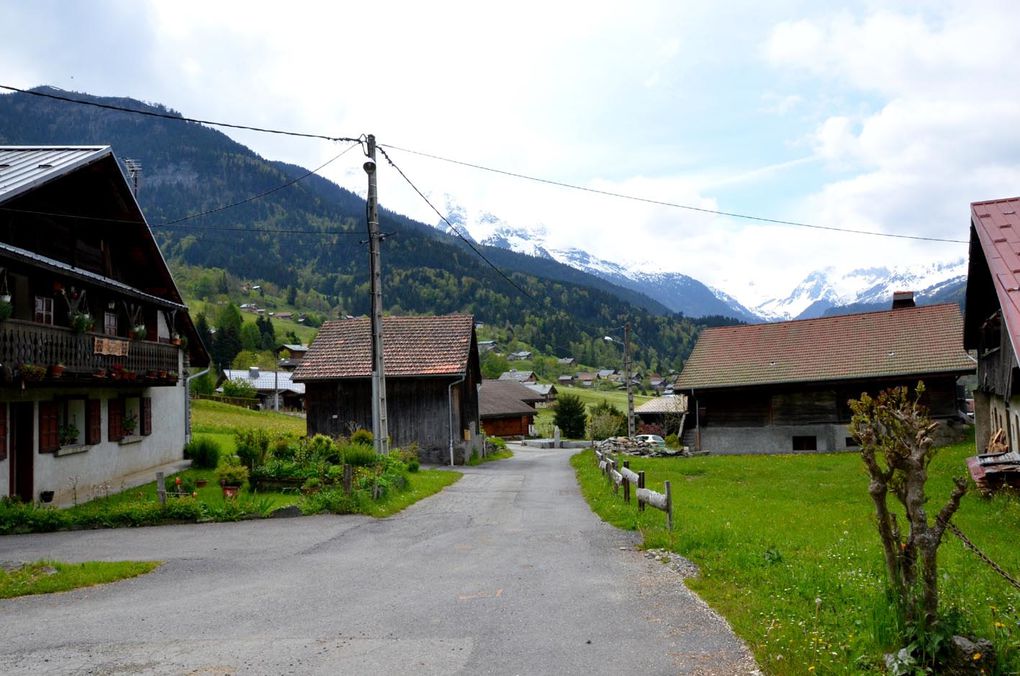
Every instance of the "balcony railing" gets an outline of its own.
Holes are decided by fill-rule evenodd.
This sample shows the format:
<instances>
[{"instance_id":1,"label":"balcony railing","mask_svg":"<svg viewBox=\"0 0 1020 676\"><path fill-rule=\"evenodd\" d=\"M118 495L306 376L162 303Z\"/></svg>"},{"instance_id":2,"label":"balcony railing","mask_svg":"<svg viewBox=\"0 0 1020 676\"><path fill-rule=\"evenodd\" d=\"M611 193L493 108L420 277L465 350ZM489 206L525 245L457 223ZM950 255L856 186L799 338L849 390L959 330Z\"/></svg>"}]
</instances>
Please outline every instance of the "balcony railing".
<instances>
[{"instance_id":1,"label":"balcony railing","mask_svg":"<svg viewBox=\"0 0 1020 676\"><path fill-rule=\"evenodd\" d=\"M178 380L180 346L140 340L132 340L92 333L77 334L67 328L9 319L0 324L0 364L5 367L4 377L15 376L26 382L46 379L46 382L92 380L118 380L127 382L138 380L171 384ZM46 369L46 375L40 375L39 369Z\"/></svg>"}]
</instances>

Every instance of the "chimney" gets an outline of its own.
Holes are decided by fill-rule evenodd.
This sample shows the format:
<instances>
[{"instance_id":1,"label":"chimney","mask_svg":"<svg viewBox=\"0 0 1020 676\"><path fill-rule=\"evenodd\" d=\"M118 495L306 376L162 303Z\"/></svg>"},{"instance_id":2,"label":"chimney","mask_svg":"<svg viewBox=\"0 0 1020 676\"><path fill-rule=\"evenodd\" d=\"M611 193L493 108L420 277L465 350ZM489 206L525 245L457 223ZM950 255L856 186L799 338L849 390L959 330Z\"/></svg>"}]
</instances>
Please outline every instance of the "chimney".
<instances>
[{"instance_id":1,"label":"chimney","mask_svg":"<svg viewBox=\"0 0 1020 676\"><path fill-rule=\"evenodd\" d=\"M250 366L249 369L249 379L255 380L259 378L260 372L258 366Z\"/></svg>"},{"instance_id":2,"label":"chimney","mask_svg":"<svg viewBox=\"0 0 1020 676\"><path fill-rule=\"evenodd\" d=\"M896 291L893 295L892 309L906 308L915 307L914 295L913 291Z\"/></svg>"}]
</instances>

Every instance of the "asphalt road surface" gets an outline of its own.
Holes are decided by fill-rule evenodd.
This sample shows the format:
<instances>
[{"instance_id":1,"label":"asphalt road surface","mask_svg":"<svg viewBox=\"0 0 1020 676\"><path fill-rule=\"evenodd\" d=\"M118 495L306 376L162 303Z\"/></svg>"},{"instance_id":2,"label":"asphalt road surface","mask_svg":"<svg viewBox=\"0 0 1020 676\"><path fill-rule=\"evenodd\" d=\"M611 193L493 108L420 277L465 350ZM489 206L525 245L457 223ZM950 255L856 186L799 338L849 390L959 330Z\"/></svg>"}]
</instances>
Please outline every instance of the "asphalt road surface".
<instances>
[{"instance_id":1,"label":"asphalt road surface","mask_svg":"<svg viewBox=\"0 0 1020 676\"><path fill-rule=\"evenodd\" d=\"M148 576L66 593L0 601L0 673L345 674L746 674L756 670L752 657L726 624L683 586L675 572L634 550L638 536L603 524L581 498L565 451L515 448L515 458L467 469L457 484L389 519L336 516L0 537L0 561L165 560L165 564Z\"/></svg>"}]
</instances>

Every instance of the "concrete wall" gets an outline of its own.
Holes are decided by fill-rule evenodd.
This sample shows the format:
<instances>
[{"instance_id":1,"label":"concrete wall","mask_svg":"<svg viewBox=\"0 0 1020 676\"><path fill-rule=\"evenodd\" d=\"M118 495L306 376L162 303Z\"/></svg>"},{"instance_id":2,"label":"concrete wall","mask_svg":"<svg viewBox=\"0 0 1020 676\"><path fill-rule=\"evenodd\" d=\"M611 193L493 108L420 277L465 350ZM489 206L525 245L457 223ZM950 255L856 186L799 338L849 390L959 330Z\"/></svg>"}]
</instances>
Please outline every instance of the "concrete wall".
<instances>
[{"instance_id":1,"label":"concrete wall","mask_svg":"<svg viewBox=\"0 0 1020 676\"><path fill-rule=\"evenodd\" d=\"M32 401L34 409L33 489L37 499L41 491L54 491L54 503L67 504L72 501L76 482L78 502L122 489L121 478L129 474L162 465L182 458L185 435L185 382L182 378L176 386L147 387L128 393L122 388L71 388L28 390L20 396L9 391L0 392L0 406L7 406L9 402ZM77 396L101 400L102 440L99 444L62 449L56 453L39 453L38 416L38 401ZM152 398L152 434L145 436L137 436L117 442L108 440L108 401L125 394L147 396ZM7 437L2 442L8 446L8 458L0 463L0 496L10 495L11 436L9 424ZM83 429L84 421L79 421L78 427Z\"/></svg>"},{"instance_id":2,"label":"concrete wall","mask_svg":"<svg viewBox=\"0 0 1020 676\"><path fill-rule=\"evenodd\" d=\"M846 425L836 424L819 424L817 425L751 427L702 427L701 432L702 450L717 454L778 453L793 453L793 436L816 436L817 452L825 452L847 450L845 438L849 436Z\"/></svg>"}]
</instances>

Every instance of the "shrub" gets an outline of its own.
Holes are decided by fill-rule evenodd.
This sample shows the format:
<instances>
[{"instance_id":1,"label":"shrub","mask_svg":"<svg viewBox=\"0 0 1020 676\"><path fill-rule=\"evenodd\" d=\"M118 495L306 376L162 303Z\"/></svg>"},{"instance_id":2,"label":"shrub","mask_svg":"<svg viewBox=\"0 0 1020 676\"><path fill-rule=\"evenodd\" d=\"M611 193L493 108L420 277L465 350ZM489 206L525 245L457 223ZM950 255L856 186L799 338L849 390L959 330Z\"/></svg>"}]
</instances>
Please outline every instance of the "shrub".
<instances>
[{"instance_id":1,"label":"shrub","mask_svg":"<svg viewBox=\"0 0 1020 676\"><path fill-rule=\"evenodd\" d=\"M359 428L352 433L350 437L350 442L353 444L357 444L370 446L374 446L374 437L372 432L363 428Z\"/></svg>"},{"instance_id":2,"label":"shrub","mask_svg":"<svg viewBox=\"0 0 1020 676\"><path fill-rule=\"evenodd\" d=\"M379 456L375 452L373 448L360 444L350 444L343 449L342 461L347 464L357 467L367 467L374 466L379 460Z\"/></svg>"},{"instance_id":3,"label":"shrub","mask_svg":"<svg viewBox=\"0 0 1020 676\"><path fill-rule=\"evenodd\" d=\"M414 442L402 448L393 450L390 455L398 458L406 465L408 472L416 472L420 470L419 448L417 443Z\"/></svg>"},{"instance_id":4,"label":"shrub","mask_svg":"<svg viewBox=\"0 0 1020 676\"><path fill-rule=\"evenodd\" d=\"M271 453L274 458L281 460L294 460L297 454L297 443L291 438L284 436L280 436L274 441Z\"/></svg>"},{"instance_id":5,"label":"shrub","mask_svg":"<svg viewBox=\"0 0 1020 676\"><path fill-rule=\"evenodd\" d=\"M213 469L218 465L221 452L220 446L216 441L206 438L197 438L190 441L184 446L184 457L192 459L192 466L196 468L209 469Z\"/></svg>"},{"instance_id":6,"label":"shrub","mask_svg":"<svg viewBox=\"0 0 1020 676\"><path fill-rule=\"evenodd\" d=\"M227 485L240 486L248 479L249 473L248 468L241 464L240 459L235 455L227 455L216 469L215 475L217 480L222 485Z\"/></svg>"},{"instance_id":7,"label":"shrub","mask_svg":"<svg viewBox=\"0 0 1020 676\"><path fill-rule=\"evenodd\" d=\"M671 434L666 436L664 440L667 448L674 449L679 449L681 445L679 438L677 434Z\"/></svg>"},{"instance_id":8,"label":"shrub","mask_svg":"<svg viewBox=\"0 0 1020 676\"><path fill-rule=\"evenodd\" d=\"M365 500L363 492L355 492L349 496L339 489L321 491L307 497L302 508L304 514L313 514L323 512L328 512L338 514L350 514L364 511L362 507Z\"/></svg>"},{"instance_id":9,"label":"shrub","mask_svg":"<svg viewBox=\"0 0 1020 676\"><path fill-rule=\"evenodd\" d=\"M583 438L587 416L584 404L578 396L564 393L559 396L555 408L554 419L555 425L559 427L564 436L571 438Z\"/></svg>"},{"instance_id":10,"label":"shrub","mask_svg":"<svg viewBox=\"0 0 1020 676\"><path fill-rule=\"evenodd\" d=\"M257 397L257 392L254 386L245 380L239 379L228 379L223 382L222 387L224 396L232 397L253 399Z\"/></svg>"},{"instance_id":11,"label":"shrub","mask_svg":"<svg viewBox=\"0 0 1020 676\"><path fill-rule=\"evenodd\" d=\"M239 459L250 470L265 463L269 453L269 447L271 440L269 433L265 430L260 428L239 429L235 433L236 452Z\"/></svg>"},{"instance_id":12,"label":"shrub","mask_svg":"<svg viewBox=\"0 0 1020 676\"><path fill-rule=\"evenodd\" d=\"M501 452L507 450L507 445L506 441L501 438L497 437L487 437L486 441L492 448L494 452Z\"/></svg>"},{"instance_id":13,"label":"shrub","mask_svg":"<svg viewBox=\"0 0 1020 676\"><path fill-rule=\"evenodd\" d=\"M336 442L331 438L325 435L317 434L308 441L308 454L313 458L332 464L339 464L341 461L341 452Z\"/></svg>"}]
</instances>

